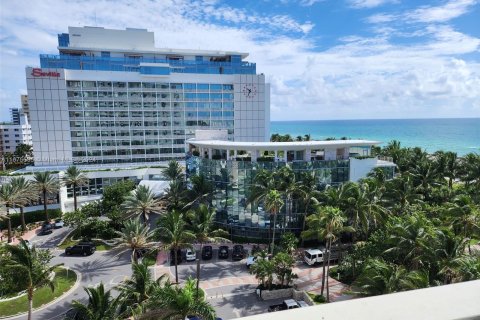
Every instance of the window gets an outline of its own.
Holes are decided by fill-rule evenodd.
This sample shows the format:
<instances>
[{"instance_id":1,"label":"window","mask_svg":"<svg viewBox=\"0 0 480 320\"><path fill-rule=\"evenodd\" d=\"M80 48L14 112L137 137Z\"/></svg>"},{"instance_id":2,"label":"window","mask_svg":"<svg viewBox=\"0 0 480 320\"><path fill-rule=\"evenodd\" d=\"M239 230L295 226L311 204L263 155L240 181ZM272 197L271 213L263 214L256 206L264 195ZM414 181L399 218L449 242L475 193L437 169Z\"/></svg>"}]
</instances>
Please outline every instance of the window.
<instances>
[{"instance_id":1,"label":"window","mask_svg":"<svg viewBox=\"0 0 480 320\"><path fill-rule=\"evenodd\" d=\"M110 52L106 51L102 51L101 53L101 57L106 57L104 58L109 57L110 57Z\"/></svg>"},{"instance_id":2,"label":"window","mask_svg":"<svg viewBox=\"0 0 480 320\"><path fill-rule=\"evenodd\" d=\"M5 137L9 137L9 135L7 134L5 135L3 136ZM7 131L9 129L4 130Z\"/></svg>"}]
</instances>

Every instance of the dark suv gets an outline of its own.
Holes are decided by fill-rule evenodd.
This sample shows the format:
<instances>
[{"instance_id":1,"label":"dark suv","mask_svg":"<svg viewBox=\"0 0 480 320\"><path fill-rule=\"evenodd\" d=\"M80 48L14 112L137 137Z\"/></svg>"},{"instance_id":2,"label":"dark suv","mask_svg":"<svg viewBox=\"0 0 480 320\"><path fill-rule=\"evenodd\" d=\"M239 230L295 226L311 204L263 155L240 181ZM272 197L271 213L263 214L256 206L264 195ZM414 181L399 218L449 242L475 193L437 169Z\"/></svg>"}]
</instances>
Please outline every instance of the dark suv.
<instances>
[{"instance_id":1,"label":"dark suv","mask_svg":"<svg viewBox=\"0 0 480 320\"><path fill-rule=\"evenodd\" d=\"M39 232L39 235L44 235L51 234L53 231L53 225L49 223L44 223L41 228Z\"/></svg>"},{"instance_id":2,"label":"dark suv","mask_svg":"<svg viewBox=\"0 0 480 320\"><path fill-rule=\"evenodd\" d=\"M204 246L202 249L202 259L206 260L210 260L211 259L213 255L213 251L212 246Z\"/></svg>"},{"instance_id":3,"label":"dark suv","mask_svg":"<svg viewBox=\"0 0 480 320\"><path fill-rule=\"evenodd\" d=\"M65 254L68 255L81 255L85 256L93 254L96 250L95 244L91 243L85 243L80 242L79 244L65 248Z\"/></svg>"},{"instance_id":4,"label":"dark suv","mask_svg":"<svg viewBox=\"0 0 480 320\"><path fill-rule=\"evenodd\" d=\"M233 247L232 256L232 260L242 260L244 257L244 249L242 245L234 245Z\"/></svg>"},{"instance_id":5,"label":"dark suv","mask_svg":"<svg viewBox=\"0 0 480 320\"><path fill-rule=\"evenodd\" d=\"M227 246L220 246L218 250L218 258L221 259L228 259L229 255L229 247Z\"/></svg>"}]
</instances>

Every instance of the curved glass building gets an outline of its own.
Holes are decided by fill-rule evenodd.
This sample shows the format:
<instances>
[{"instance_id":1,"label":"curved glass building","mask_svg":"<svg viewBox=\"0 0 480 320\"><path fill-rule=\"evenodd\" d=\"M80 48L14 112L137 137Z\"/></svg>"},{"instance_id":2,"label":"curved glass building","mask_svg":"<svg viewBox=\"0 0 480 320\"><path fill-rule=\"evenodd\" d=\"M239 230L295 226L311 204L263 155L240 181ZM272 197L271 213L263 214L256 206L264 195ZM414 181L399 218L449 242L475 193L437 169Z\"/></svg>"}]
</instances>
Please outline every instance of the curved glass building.
<instances>
[{"instance_id":1,"label":"curved glass building","mask_svg":"<svg viewBox=\"0 0 480 320\"><path fill-rule=\"evenodd\" d=\"M216 208L216 223L231 232L232 236L260 239L268 239L273 221L272 215L266 211L262 202L249 202L256 173L263 169L274 172L286 166L290 167L294 172L297 181L301 181L301 175L305 173L314 174L318 190L330 185L336 185L349 181L356 181L364 177L375 167L383 167L388 177L393 177L395 165L390 159L380 159L370 156L371 146L381 143L377 141L357 140L322 141L286 142L238 142L215 140L189 140L189 150L186 161L187 175L203 174L213 187L212 205ZM298 233L302 228L304 209L301 203L294 199L290 202L286 202L277 216L277 230L278 234L288 231Z\"/></svg>"}]
</instances>

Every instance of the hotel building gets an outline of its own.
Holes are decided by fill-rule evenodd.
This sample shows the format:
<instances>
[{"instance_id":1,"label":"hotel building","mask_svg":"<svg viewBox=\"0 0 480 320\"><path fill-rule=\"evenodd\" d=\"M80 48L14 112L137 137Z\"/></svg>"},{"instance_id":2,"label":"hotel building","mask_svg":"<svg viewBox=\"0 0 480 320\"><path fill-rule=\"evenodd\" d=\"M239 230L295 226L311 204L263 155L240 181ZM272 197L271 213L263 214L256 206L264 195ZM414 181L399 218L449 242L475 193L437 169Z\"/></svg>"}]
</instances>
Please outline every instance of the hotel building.
<instances>
[{"instance_id":1,"label":"hotel building","mask_svg":"<svg viewBox=\"0 0 480 320\"><path fill-rule=\"evenodd\" d=\"M26 75L33 139L35 166L86 164L152 163L185 158L186 139L193 138L197 129L224 129L228 131L228 139L238 141L264 141L269 138L270 106L269 87L263 74L256 74L256 64L244 60L249 54L239 52L154 48L154 33L141 29L113 30L95 27L69 27L69 32L58 36L58 55L40 55L40 67L26 67Z\"/></svg>"}]
</instances>

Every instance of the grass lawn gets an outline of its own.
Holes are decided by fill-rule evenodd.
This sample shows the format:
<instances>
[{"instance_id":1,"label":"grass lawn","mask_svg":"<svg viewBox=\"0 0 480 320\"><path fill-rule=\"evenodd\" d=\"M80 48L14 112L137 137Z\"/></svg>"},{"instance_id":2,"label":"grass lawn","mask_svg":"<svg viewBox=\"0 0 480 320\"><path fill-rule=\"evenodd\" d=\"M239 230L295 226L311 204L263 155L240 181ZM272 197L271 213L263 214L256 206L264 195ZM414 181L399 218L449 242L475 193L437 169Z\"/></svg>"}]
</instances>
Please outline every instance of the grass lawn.
<instances>
[{"instance_id":1,"label":"grass lawn","mask_svg":"<svg viewBox=\"0 0 480 320\"><path fill-rule=\"evenodd\" d=\"M307 293L312 300L315 304L321 304L326 303L326 299L322 296L311 292L307 292Z\"/></svg>"},{"instance_id":2,"label":"grass lawn","mask_svg":"<svg viewBox=\"0 0 480 320\"><path fill-rule=\"evenodd\" d=\"M58 268L55 270L56 274L54 280L55 286L55 290L53 293L49 287L45 287L38 289L34 292L33 303L33 309L38 308L60 296L71 288L75 284L77 277L75 272L67 270L63 268ZM27 294L16 299L0 302L0 317L11 316L20 313L24 313L28 311L28 303Z\"/></svg>"}]
</instances>

